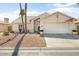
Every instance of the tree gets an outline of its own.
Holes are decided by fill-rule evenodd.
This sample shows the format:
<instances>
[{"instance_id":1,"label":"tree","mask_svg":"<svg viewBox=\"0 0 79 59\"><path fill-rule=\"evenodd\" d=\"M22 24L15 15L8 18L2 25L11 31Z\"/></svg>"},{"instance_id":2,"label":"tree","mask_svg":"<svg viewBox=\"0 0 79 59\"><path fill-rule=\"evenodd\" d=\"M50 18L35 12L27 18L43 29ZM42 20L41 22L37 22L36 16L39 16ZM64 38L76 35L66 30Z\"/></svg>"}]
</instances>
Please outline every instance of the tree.
<instances>
[{"instance_id":1,"label":"tree","mask_svg":"<svg viewBox=\"0 0 79 59\"><path fill-rule=\"evenodd\" d=\"M19 6L20 4L20 13L22 21L23 31L24 32L25 32L24 28L24 24L23 17L25 14L24 9L22 9L21 4L20 2Z\"/></svg>"}]
</instances>

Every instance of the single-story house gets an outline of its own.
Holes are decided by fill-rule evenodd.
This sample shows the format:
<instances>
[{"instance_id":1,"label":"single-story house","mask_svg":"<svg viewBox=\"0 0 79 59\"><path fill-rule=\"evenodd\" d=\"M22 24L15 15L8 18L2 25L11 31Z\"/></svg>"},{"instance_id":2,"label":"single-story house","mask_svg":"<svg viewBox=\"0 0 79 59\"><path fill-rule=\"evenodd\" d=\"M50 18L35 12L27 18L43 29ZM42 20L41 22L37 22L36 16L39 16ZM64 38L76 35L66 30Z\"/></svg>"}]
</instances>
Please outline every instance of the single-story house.
<instances>
[{"instance_id":1,"label":"single-story house","mask_svg":"<svg viewBox=\"0 0 79 59\"><path fill-rule=\"evenodd\" d=\"M47 34L71 34L72 32L72 30L76 29L75 21L78 20L74 18L64 14L60 12L56 12L52 14L47 17L46 17L42 19L40 19L40 29L44 30L44 33Z\"/></svg>"},{"instance_id":2,"label":"single-story house","mask_svg":"<svg viewBox=\"0 0 79 59\"><path fill-rule=\"evenodd\" d=\"M75 21L79 20L77 19L67 15L60 12L56 12L51 14L49 14L45 12L45 13L42 14L38 16L27 16L27 28L29 31L30 32L34 33L40 31L38 30L43 30L44 32L44 34L72 34L72 30L77 29L76 26ZM17 31L19 31L18 28L19 30L19 25L21 25L22 24L21 19L21 17L18 18L11 23L12 25L13 31L19 32Z\"/></svg>"},{"instance_id":3,"label":"single-story house","mask_svg":"<svg viewBox=\"0 0 79 59\"><path fill-rule=\"evenodd\" d=\"M29 32L34 33L36 31L37 31L38 26L40 26L39 22L36 20L39 19L39 16L41 20L43 18L49 15L47 14L49 13L45 13L43 14L42 14L38 16L27 16L27 30L29 30ZM21 17L19 17L16 19L12 22L11 21L12 29L14 32L19 32L20 25L22 29L22 21ZM23 17L24 25L25 23L25 17Z\"/></svg>"}]
</instances>

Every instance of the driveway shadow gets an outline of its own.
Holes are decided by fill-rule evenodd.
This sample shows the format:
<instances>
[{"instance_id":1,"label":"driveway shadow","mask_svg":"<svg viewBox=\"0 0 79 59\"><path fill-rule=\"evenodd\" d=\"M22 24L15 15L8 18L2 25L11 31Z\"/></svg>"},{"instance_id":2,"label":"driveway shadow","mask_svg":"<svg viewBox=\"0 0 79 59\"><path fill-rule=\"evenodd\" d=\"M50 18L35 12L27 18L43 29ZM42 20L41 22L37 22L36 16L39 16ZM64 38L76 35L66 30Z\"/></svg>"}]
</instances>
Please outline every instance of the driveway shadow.
<instances>
[{"instance_id":1,"label":"driveway shadow","mask_svg":"<svg viewBox=\"0 0 79 59\"><path fill-rule=\"evenodd\" d=\"M58 38L69 39L75 39L73 40L77 39L78 40L79 39L79 35L67 34L44 34L44 37L54 38Z\"/></svg>"}]
</instances>

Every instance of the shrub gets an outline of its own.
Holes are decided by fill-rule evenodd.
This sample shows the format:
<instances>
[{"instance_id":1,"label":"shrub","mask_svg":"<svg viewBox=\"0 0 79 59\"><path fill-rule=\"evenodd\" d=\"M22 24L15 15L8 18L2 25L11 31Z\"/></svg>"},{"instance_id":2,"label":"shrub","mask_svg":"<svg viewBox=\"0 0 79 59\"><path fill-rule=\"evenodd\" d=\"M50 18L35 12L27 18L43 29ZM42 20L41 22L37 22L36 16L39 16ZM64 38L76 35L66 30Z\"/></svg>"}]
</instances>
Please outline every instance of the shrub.
<instances>
[{"instance_id":1,"label":"shrub","mask_svg":"<svg viewBox=\"0 0 79 59\"><path fill-rule=\"evenodd\" d=\"M40 30L40 32L43 32L45 30Z\"/></svg>"},{"instance_id":2,"label":"shrub","mask_svg":"<svg viewBox=\"0 0 79 59\"><path fill-rule=\"evenodd\" d=\"M7 31L2 34L5 36L9 35L9 32Z\"/></svg>"},{"instance_id":3,"label":"shrub","mask_svg":"<svg viewBox=\"0 0 79 59\"><path fill-rule=\"evenodd\" d=\"M72 30L72 32L77 32L77 30Z\"/></svg>"},{"instance_id":4,"label":"shrub","mask_svg":"<svg viewBox=\"0 0 79 59\"><path fill-rule=\"evenodd\" d=\"M14 33L14 31L10 31L10 33Z\"/></svg>"}]
</instances>

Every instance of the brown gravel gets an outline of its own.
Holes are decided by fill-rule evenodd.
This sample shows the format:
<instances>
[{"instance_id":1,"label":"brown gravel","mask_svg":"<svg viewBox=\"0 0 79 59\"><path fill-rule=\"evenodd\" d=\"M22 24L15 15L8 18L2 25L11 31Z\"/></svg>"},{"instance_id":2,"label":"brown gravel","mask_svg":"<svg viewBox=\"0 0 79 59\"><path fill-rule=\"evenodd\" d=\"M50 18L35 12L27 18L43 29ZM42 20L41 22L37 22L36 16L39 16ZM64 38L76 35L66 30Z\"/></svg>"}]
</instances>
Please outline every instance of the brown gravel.
<instances>
[{"instance_id":1,"label":"brown gravel","mask_svg":"<svg viewBox=\"0 0 79 59\"><path fill-rule=\"evenodd\" d=\"M1 44L7 41L8 40L13 38L16 34L14 34L10 33L10 35L4 36L5 35L0 35L0 44Z\"/></svg>"},{"instance_id":2,"label":"brown gravel","mask_svg":"<svg viewBox=\"0 0 79 59\"><path fill-rule=\"evenodd\" d=\"M46 47L46 43L44 38L39 36L40 35L30 34L26 34L25 37L24 37L22 42L21 43L20 47ZM0 46L1 47L15 47L16 46L20 39L23 35L24 34L19 34L17 37L10 41Z\"/></svg>"},{"instance_id":3,"label":"brown gravel","mask_svg":"<svg viewBox=\"0 0 79 59\"><path fill-rule=\"evenodd\" d=\"M22 36L22 34L19 34L17 37L6 43L0 46L1 47L15 47L18 41L19 41Z\"/></svg>"},{"instance_id":4,"label":"brown gravel","mask_svg":"<svg viewBox=\"0 0 79 59\"><path fill-rule=\"evenodd\" d=\"M21 47L46 47L46 43L44 38L39 36L40 35L35 34L37 35L33 34L29 34L25 35L25 36L21 44Z\"/></svg>"}]
</instances>

